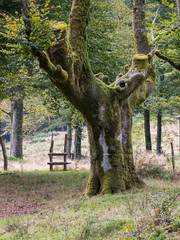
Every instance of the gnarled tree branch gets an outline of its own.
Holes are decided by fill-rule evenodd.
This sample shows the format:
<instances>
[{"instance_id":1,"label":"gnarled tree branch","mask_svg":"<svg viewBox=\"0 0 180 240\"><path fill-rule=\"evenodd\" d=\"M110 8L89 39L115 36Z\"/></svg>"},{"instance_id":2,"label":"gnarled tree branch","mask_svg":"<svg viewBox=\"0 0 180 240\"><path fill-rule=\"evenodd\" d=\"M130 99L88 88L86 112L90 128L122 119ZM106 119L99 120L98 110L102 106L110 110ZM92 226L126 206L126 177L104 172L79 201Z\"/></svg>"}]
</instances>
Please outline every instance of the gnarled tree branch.
<instances>
[{"instance_id":1,"label":"gnarled tree branch","mask_svg":"<svg viewBox=\"0 0 180 240\"><path fill-rule=\"evenodd\" d=\"M123 76L122 76L116 80L116 82L115 86L118 92L120 92L120 98L124 98L122 99L129 97L132 92L133 92L147 79L149 71L148 70L150 66L148 62L148 56L143 54L138 54L133 57L133 62L132 66L128 72Z\"/></svg>"},{"instance_id":2,"label":"gnarled tree branch","mask_svg":"<svg viewBox=\"0 0 180 240\"><path fill-rule=\"evenodd\" d=\"M44 69L48 74L50 77L51 78L56 81L56 80L59 81L63 82L67 80L68 78L68 74L65 70L64 71L60 65L55 66L49 59L49 58L46 52L40 52L38 54L37 53L38 59L40 63L40 67Z\"/></svg>"}]
</instances>

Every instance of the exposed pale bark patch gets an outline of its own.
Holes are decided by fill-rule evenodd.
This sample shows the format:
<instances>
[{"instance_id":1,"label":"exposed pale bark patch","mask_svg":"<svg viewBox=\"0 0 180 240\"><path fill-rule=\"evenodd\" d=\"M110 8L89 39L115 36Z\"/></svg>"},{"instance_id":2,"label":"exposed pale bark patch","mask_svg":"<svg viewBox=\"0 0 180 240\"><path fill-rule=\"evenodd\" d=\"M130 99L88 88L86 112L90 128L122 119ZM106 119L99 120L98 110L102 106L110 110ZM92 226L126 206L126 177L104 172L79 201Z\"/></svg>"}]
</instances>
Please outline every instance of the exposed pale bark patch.
<instances>
[{"instance_id":1,"label":"exposed pale bark patch","mask_svg":"<svg viewBox=\"0 0 180 240\"><path fill-rule=\"evenodd\" d=\"M105 134L104 129L103 129L100 135L99 141L101 146L102 146L103 150L103 160L101 164L102 169L103 168L105 174L111 167L111 166L109 162L109 158L108 155L109 157L108 151L108 147L105 141Z\"/></svg>"}]
</instances>

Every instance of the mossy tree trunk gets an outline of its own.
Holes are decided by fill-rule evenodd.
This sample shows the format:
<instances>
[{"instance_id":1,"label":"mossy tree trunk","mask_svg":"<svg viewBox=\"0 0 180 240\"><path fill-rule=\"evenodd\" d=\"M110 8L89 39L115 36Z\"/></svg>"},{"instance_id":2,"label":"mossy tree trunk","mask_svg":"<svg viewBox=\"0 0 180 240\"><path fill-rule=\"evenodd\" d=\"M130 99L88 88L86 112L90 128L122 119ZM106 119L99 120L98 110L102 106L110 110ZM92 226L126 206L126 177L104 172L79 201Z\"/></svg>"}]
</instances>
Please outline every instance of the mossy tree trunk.
<instances>
[{"instance_id":1,"label":"mossy tree trunk","mask_svg":"<svg viewBox=\"0 0 180 240\"><path fill-rule=\"evenodd\" d=\"M48 74L51 80L74 106L81 112L86 120L88 126L91 160L91 165L90 174L85 193L90 196L100 193L113 193L125 190L133 186L143 184L136 175L133 158L131 132L132 130L132 115L135 107L146 99L154 87L154 74L152 62L153 53L139 52L139 45L143 43L142 50L145 42L145 46L148 46L145 28L145 24L141 26L144 19L144 1L140 0L134 3L134 9L133 13L134 17L134 34L136 42L137 53L144 53L138 54L133 57L132 65L129 71L123 75L119 74L112 85L106 85L107 79L102 73L95 76L92 72L88 57L86 45L86 28L88 23L89 15L90 0L73 0L72 5L69 22L69 28L66 27L56 28L56 32L58 44L51 47L44 52L34 51L38 58L41 66ZM62 23L61 26L66 26Z\"/></svg>"}]
</instances>

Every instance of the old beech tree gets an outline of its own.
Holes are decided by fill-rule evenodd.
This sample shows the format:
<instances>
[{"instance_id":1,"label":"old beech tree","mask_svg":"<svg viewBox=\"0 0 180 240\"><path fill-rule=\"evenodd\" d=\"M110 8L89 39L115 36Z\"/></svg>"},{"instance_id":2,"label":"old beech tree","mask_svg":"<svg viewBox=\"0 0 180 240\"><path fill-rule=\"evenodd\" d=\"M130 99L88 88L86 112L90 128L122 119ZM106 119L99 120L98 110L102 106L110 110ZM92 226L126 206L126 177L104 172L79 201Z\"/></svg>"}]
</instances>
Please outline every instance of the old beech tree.
<instances>
[{"instance_id":1,"label":"old beech tree","mask_svg":"<svg viewBox=\"0 0 180 240\"><path fill-rule=\"evenodd\" d=\"M133 186L143 184L136 174L133 157L131 133L132 129L132 115L135 108L138 104L142 103L153 90L155 77L152 63L153 51L150 52L147 39L145 25L145 0L134 0L133 13L133 27L136 53L133 57L131 68L125 75L119 74L111 85L105 84L107 76L100 74L94 75L89 62L86 44L86 28L88 23L89 15L90 0L73 0L68 26L63 22L56 25L54 31L59 42L42 52L32 48L33 53L37 56L41 67L46 71L51 80L64 95L83 115L87 122L89 138L91 159L91 166L89 178L86 188L85 193L90 196L98 194L113 193L131 188Z\"/></svg>"}]
</instances>

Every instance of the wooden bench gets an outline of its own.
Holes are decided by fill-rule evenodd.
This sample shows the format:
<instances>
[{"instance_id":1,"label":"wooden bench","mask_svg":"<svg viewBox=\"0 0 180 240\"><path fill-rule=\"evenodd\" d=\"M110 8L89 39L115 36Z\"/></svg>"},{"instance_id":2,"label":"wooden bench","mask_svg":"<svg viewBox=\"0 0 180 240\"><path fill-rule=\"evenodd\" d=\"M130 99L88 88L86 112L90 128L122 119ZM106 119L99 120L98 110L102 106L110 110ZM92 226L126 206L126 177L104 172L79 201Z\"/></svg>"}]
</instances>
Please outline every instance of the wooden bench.
<instances>
[{"instance_id":1,"label":"wooden bench","mask_svg":"<svg viewBox=\"0 0 180 240\"><path fill-rule=\"evenodd\" d=\"M53 165L64 165L64 170L67 170L67 165L70 164L71 164L71 162L67 162L67 157L68 153L66 152L67 144L67 134L65 134L64 150L64 152L60 153L55 153L53 152L54 144L53 135L52 133L51 143L50 150L48 156L49 154L49 162L47 163L50 167L50 171L54 170L53 169ZM63 156L63 161L57 161L53 162L53 157L57 157L58 156Z\"/></svg>"}]
</instances>

